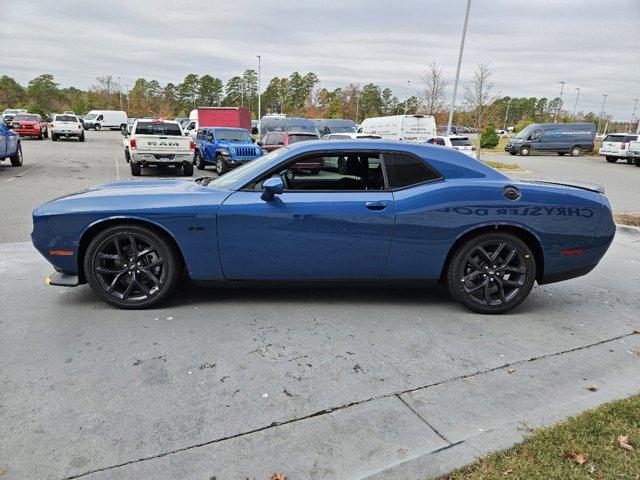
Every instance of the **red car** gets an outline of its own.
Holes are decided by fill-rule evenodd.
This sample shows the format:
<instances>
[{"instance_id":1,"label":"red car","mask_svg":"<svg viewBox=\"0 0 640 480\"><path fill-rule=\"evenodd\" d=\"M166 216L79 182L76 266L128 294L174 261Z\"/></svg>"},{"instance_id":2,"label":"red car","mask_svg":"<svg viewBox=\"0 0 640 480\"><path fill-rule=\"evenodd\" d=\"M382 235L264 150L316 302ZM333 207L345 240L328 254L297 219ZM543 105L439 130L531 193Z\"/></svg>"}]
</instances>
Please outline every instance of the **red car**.
<instances>
[{"instance_id":1,"label":"red car","mask_svg":"<svg viewBox=\"0 0 640 480\"><path fill-rule=\"evenodd\" d=\"M39 114L16 114L11 121L12 129L21 136L29 136L36 137L40 140L49 137L48 127L47 124Z\"/></svg>"},{"instance_id":2,"label":"red car","mask_svg":"<svg viewBox=\"0 0 640 480\"><path fill-rule=\"evenodd\" d=\"M264 151L269 152L285 146L300 142L312 140L319 140L319 135L307 132L295 132L277 131L268 133L258 144ZM314 175L319 173L324 166L324 161L321 159L311 159L308 161L299 161L289 169L303 171L309 171Z\"/></svg>"}]
</instances>

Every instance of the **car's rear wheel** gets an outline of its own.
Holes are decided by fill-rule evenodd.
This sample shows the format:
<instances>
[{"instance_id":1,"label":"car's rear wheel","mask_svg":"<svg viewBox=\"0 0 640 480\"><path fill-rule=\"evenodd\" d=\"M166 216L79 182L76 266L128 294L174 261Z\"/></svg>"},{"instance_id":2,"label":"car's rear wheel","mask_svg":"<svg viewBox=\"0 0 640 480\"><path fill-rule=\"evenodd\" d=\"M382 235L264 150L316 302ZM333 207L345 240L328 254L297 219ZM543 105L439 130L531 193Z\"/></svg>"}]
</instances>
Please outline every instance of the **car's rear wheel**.
<instances>
[{"instance_id":1,"label":"car's rear wheel","mask_svg":"<svg viewBox=\"0 0 640 480\"><path fill-rule=\"evenodd\" d=\"M80 142L84 142L85 141L85 137L84 132L81 132L80 136L78 137Z\"/></svg>"},{"instance_id":2,"label":"car's rear wheel","mask_svg":"<svg viewBox=\"0 0 640 480\"><path fill-rule=\"evenodd\" d=\"M606 161L610 163L616 163L618 159L617 157L610 156L606 156Z\"/></svg>"},{"instance_id":3,"label":"car's rear wheel","mask_svg":"<svg viewBox=\"0 0 640 480\"><path fill-rule=\"evenodd\" d=\"M468 308L479 313L504 313L516 307L529 295L536 277L536 265L534 255L528 245L515 235L497 232L490 232L473 237L464 242L456 251L450 261L446 279L450 294Z\"/></svg>"},{"instance_id":4,"label":"car's rear wheel","mask_svg":"<svg viewBox=\"0 0 640 480\"><path fill-rule=\"evenodd\" d=\"M633 164L634 162L633 158L629 157L627 157L626 160L628 164Z\"/></svg>"},{"instance_id":5,"label":"car's rear wheel","mask_svg":"<svg viewBox=\"0 0 640 480\"><path fill-rule=\"evenodd\" d=\"M130 162L130 164L131 172L132 176L140 176L141 174L141 169L140 165L133 162Z\"/></svg>"},{"instance_id":6,"label":"car's rear wheel","mask_svg":"<svg viewBox=\"0 0 640 480\"><path fill-rule=\"evenodd\" d=\"M193 176L194 171L194 167L193 164L183 164L182 168L184 177L185 176Z\"/></svg>"},{"instance_id":7,"label":"car's rear wheel","mask_svg":"<svg viewBox=\"0 0 640 480\"><path fill-rule=\"evenodd\" d=\"M563 156L567 153L565 152L558 152L557 153L559 156Z\"/></svg>"},{"instance_id":8,"label":"car's rear wheel","mask_svg":"<svg viewBox=\"0 0 640 480\"><path fill-rule=\"evenodd\" d=\"M581 155L582 154L582 150L580 147L576 146L575 146L571 148L570 152L571 156L576 157Z\"/></svg>"},{"instance_id":9,"label":"car's rear wheel","mask_svg":"<svg viewBox=\"0 0 640 480\"><path fill-rule=\"evenodd\" d=\"M43 132L42 131L38 134L37 139L39 140L43 140L44 136Z\"/></svg>"},{"instance_id":10,"label":"car's rear wheel","mask_svg":"<svg viewBox=\"0 0 640 480\"><path fill-rule=\"evenodd\" d=\"M194 162L198 170L203 170L205 169L205 165L201 155L197 149L194 155Z\"/></svg>"},{"instance_id":11,"label":"car's rear wheel","mask_svg":"<svg viewBox=\"0 0 640 480\"><path fill-rule=\"evenodd\" d=\"M44 138L49 138L49 132L47 128L44 133Z\"/></svg>"},{"instance_id":12,"label":"car's rear wheel","mask_svg":"<svg viewBox=\"0 0 640 480\"><path fill-rule=\"evenodd\" d=\"M12 166L14 167L18 167L23 165L23 156L21 146L21 144L18 144L17 149L14 155L10 157L10 161Z\"/></svg>"},{"instance_id":13,"label":"car's rear wheel","mask_svg":"<svg viewBox=\"0 0 640 480\"><path fill-rule=\"evenodd\" d=\"M640 167L640 157L636 157L635 159L634 157L634 163L636 167Z\"/></svg>"},{"instance_id":14,"label":"car's rear wheel","mask_svg":"<svg viewBox=\"0 0 640 480\"><path fill-rule=\"evenodd\" d=\"M519 154L522 156L528 156L530 153L530 148L528 147L522 147L521 149L520 147Z\"/></svg>"},{"instance_id":15,"label":"car's rear wheel","mask_svg":"<svg viewBox=\"0 0 640 480\"><path fill-rule=\"evenodd\" d=\"M84 261L84 272L90 287L104 301L119 308L134 309L150 307L160 302L172 293L179 281L181 270L181 259L173 246L164 235L145 227L136 225L121 225L111 227L101 232L89 242Z\"/></svg>"}]
</instances>

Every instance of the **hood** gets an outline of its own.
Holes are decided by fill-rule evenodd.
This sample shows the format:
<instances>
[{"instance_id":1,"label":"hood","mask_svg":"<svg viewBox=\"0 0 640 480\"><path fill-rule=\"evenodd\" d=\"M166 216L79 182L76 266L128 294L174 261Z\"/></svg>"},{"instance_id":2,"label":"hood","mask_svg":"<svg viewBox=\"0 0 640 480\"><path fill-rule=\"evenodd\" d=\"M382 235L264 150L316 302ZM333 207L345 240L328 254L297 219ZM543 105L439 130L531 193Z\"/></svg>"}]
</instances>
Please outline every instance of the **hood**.
<instances>
[{"instance_id":1,"label":"hood","mask_svg":"<svg viewBox=\"0 0 640 480\"><path fill-rule=\"evenodd\" d=\"M193 180L167 179L153 179L151 180L135 180L119 181L102 184L91 188L55 199L43 205L44 214L77 213L92 211L129 212L160 208L165 209L179 208L200 203L204 201L213 204L221 203L232 191L213 189L196 184ZM206 199L201 196L207 194Z\"/></svg>"}]
</instances>

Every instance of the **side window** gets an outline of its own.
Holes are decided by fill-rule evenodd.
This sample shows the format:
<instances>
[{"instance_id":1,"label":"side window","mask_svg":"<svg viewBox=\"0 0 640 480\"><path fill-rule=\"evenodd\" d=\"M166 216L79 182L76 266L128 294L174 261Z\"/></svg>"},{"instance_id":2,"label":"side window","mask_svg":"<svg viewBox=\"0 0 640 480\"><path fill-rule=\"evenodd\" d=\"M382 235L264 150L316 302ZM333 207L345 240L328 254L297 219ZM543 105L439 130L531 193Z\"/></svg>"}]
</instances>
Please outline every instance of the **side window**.
<instances>
[{"instance_id":1,"label":"side window","mask_svg":"<svg viewBox=\"0 0 640 480\"><path fill-rule=\"evenodd\" d=\"M441 138L437 138L436 140L435 138L435 143L438 145L442 146L446 146L445 140Z\"/></svg>"},{"instance_id":2,"label":"side window","mask_svg":"<svg viewBox=\"0 0 640 480\"><path fill-rule=\"evenodd\" d=\"M540 130L536 130L531 134L529 138L532 140L537 140L541 138L542 136L542 131Z\"/></svg>"},{"instance_id":3,"label":"side window","mask_svg":"<svg viewBox=\"0 0 640 480\"><path fill-rule=\"evenodd\" d=\"M280 145L284 144L284 137L283 133L274 133L273 136L272 144Z\"/></svg>"},{"instance_id":4,"label":"side window","mask_svg":"<svg viewBox=\"0 0 640 480\"><path fill-rule=\"evenodd\" d=\"M387 174L388 181L390 189L396 189L431 181L441 178L436 172L431 169L421 160L409 155L398 153L385 153L383 158Z\"/></svg>"},{"instance_id":5,"label":"side window","mask_svg":"<svg viewBox=\"0 0 640 480\"><path fill-rule=\"evenodd\" d=\"M99 121L103 121L104 117L103 119L103 115L99 115L97 119L95 120Z\"/></svg>"}]
</instances>

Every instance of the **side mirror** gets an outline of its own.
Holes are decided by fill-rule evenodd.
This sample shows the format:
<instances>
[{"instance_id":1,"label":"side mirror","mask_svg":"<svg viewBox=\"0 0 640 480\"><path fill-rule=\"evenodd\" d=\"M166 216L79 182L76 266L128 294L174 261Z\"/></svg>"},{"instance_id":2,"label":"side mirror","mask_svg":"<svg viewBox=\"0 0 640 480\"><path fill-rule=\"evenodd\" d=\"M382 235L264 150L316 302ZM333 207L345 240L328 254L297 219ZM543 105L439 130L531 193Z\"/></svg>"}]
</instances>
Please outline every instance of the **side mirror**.
<instances>
[{"instance_id":1,"label":"side mirror","mask_svg":"<svg viewBox=\"0 0 640 480\"><path fill-rule=\"evenodd\" d=\"M268 179L263 182L263 192L260 198L265 201L271 201L277 195L283 193L285 187L282 178L278 177L274 177Z\"/></svg>"},{"instance_id":2,"label":"side mirror","mask_svg":"<svg viewBox=\"0 0 640 480\"><path fill-rule=\"evenodd\" d=\"M122 127L120 130L121 134L126 137L127 135L128 137L128 134L127 127Z\"/></svg>"}]
</instances>

